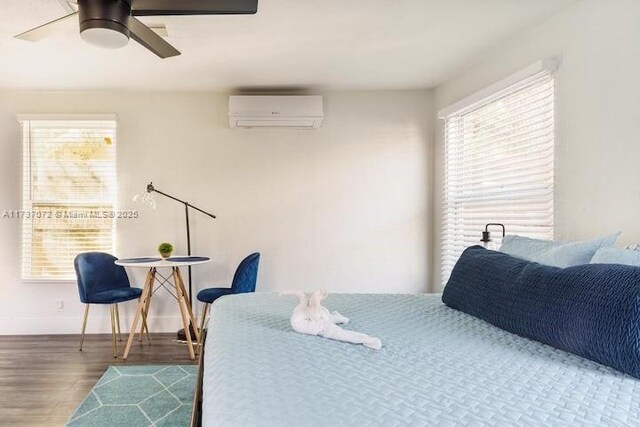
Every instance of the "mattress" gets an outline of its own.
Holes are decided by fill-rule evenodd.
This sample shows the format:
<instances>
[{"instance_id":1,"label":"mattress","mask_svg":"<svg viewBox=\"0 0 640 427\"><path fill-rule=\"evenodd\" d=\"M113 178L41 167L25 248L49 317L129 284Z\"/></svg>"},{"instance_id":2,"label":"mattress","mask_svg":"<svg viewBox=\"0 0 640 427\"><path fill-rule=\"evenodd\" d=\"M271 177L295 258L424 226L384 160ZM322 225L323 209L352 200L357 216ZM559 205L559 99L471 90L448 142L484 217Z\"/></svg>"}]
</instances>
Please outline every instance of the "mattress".
<instances>
[{"instance_id":1,"label":"mattress","mask_svg":"<svg viewBox=\"0 0 640 427\"><path fill-rule=\"evenodd\" d=\"M352 319L347 328L382 338L383 348L377 351L363 347L294 333L288 319L297 300L268 293L225 296L214 303L206 345L203 396L203 426L627 426L640 426L640 381L602 365L504 331L478 319L445 306L438 295L331 294L324 302L325 306Z\"/></svg>"}]
</instances>

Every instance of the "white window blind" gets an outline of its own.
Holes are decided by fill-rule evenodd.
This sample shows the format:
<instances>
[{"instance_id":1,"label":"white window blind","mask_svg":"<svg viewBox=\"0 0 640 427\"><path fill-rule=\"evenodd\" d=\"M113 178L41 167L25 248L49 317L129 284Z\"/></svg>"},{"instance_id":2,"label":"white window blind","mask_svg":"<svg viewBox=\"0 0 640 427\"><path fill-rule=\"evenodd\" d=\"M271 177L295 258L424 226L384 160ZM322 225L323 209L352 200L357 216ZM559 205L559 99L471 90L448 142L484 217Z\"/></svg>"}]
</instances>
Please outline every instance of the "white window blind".
<instances>
[{"instance_id":1,"label":"white window blind","mask_svg":"<svg viewBox=\"0 0 640 427\"><path fill-rule=\"evenodd\" d=\"M22 277L26 280L66 280L75 278L73 260L78 253L90 251L113 252L115 244L115 220L113 214L116 202L116 121L103 119L22 119L23 139L23 211L19 213L22 220Z\"/></svg>"},{"instance_id":2,"label":"white window blind","mask_svg":"<svg viewBox=\"0 0 640 427\"><path fill-rule=\"evenodd\" d=\"M539 71L457 111L445 115L445 158L441 272L444 286L460 254L468 246L480 244L481 233L487 223L503 223L508 233L543 239L553 239L554 216L554 76L550 70ZM493 229L492 238L501 238L501 231Z\"/></svg>"}]
</instances>

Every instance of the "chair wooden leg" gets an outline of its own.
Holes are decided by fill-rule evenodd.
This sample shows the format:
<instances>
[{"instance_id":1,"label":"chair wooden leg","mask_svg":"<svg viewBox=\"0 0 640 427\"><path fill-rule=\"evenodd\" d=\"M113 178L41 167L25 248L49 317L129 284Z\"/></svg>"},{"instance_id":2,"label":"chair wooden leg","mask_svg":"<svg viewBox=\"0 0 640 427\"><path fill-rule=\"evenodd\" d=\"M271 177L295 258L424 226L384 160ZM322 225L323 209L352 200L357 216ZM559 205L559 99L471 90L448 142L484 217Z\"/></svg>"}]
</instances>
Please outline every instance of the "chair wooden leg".
<instances>
[{"instance_id":1,"label":"chair wooden leg","mask_svg":"<svg viewBox=\"0 0 640 427\"><path fill-rule=\"evenodd\" d=\"M119 311L119 307L117 303L115 305L115 313L117 330L118 340L120 342L122 341L121 334L120 322Z\"/></svg>"},{"instance_id":2,"label":"chair wooden leg","mask_svg":"<svg viewBox=\"0 0 640 427\"><path fill-rule=\"evenodd\" d=\"M199 348L202 344L202 339L206 318L209 307L209 303L204 303L204 307L203 307L200 325L199 332L198 346Z\"/></svg>"},{"instance_id":3,"label":"chair wooden leg","mask_svg":"<svg viewBox=\"0 0 640 427\"><path fill-rule=\"evenodd\" d=\"M117 345L116 336L115 315L115 308L114 304L111 304L110 307L111 327L112 331L113 353L113 357L117 359Z\"/></svg>"},{"instance_id":4,"label":"chair wooden leg","mask_svg":"<svg viewBox=\"0 0 640 427\"><path fill-rule=\"evenodd\" d=\"M79 351L82 351L86 328L88 316L89 308L90 304L86 304L84 314L82 329Z\"/></svg>"}]
</instances>

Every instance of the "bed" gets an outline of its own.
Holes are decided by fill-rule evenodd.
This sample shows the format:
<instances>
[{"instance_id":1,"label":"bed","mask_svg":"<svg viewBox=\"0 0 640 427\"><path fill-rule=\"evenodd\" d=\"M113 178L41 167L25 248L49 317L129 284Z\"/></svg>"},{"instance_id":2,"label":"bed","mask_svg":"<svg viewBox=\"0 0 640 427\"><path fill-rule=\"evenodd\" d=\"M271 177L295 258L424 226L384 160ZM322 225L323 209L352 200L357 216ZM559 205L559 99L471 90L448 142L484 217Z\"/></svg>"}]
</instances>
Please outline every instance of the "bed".
<instances>
[{"instance_id":1,"label":"bed","mask_svg":"<svg viewBox=\"0 0 640 427\"><path fill-rule=\"evenodd\" d=\"M288 319L296 300L271 293L257 293L223 297L214 304L205 349L202 400L202 426L432 426L640 426L640 380L586 359L510 333L444 305L440 295L331 294L324 304L331 310L337 310L353 320L345 327L382 338L383 348L378 351L292 332Z\"/></svg>"}]
</instances>

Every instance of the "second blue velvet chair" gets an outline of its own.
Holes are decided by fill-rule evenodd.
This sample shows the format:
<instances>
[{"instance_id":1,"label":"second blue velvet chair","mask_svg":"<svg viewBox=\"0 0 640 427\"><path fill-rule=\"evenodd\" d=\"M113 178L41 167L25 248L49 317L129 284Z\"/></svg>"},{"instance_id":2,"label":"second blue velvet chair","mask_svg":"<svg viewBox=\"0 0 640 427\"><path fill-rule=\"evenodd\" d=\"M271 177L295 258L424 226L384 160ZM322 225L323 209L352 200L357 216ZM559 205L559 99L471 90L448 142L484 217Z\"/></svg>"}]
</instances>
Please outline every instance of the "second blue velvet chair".
<instances>
[{"instance_id":1,"label":"second blue velvet chair","mask_svg":"<svg viewBox=\"0 0 640 427\"><path fill-rule=\"evenodd\" d=\"M260 255L259 253L253 253L242 260L235 272L232 283L230 288L209 288L201 290L197 295L197 299L204 303L201 321L200 330L202 334L209 305L219 298L225 295L237 294L254 292L256 287L257 278Z\"/></svg>"}]
</instances>

